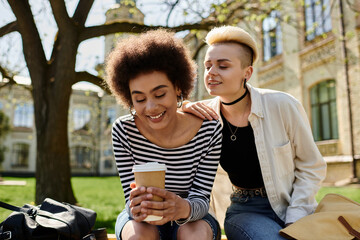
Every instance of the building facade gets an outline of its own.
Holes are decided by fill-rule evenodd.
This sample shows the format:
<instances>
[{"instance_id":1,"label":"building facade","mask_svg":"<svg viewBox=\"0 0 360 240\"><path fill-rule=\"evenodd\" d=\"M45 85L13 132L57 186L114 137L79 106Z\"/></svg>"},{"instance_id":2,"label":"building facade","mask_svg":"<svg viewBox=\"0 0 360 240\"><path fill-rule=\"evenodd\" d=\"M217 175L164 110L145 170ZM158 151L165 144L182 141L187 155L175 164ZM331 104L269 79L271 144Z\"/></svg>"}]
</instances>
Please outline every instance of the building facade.
<instances>
[{"instance_id":1,"label":"building facade","mask_svg":"<svg viewBox=\"0 0 360 240\"><path fill-rule=\"evenodd\" d=\"M239 25L249 31L257 41L260 54L260 58L254 67L254 72L249 83L256 87L267 88L288 92L301 101L308 115L316 143L328 164L328 173L325 181L332 184L340 183L360 174L360 134L360 84L360 19L359 15L360 1L326 0L317 0L293 1L284 1L280 8L270 13L267 18ZM117 174L111 146L111 124L117 117L129 113L118 104L113 97L105 94L101 91L88 90L82 88L73 90L69 115L69 133L72 170L74 174L101 175ZM12 130L3 143L7 148L1 171L8 173L31 173L35 172L36 145L31 94L20 86L0 89L0 109L10 117ZM107 22L126 19L140 23L144 22L144 15L133 5L117 5L107 12ZM209 98L203 83L205 47L197 53L198 77L192 99L197 100ZM126 33L106 36L105 55L113 48L119 37L126 37ZM203 42L190 34L184 38L190 48L194 51Z\"/></svg>"},{"instance_id":2,"label":"building facade","mask_svg":"<svg viewBox=\"0 0 360 240\"><path fill-rule=\"evenodd\" d=\"M249 83L256 87L273 89L289 93L301 101L308 115L316 143L328 164L328 173L325 181L329 183L340 183L354 177L360 177L360 116L358 112L360 108L360 16L360 1L354 1L351 6L349 1L337 0L307 0L302 4L297 1L284 1L280 8L271 12L267 17L262 20L239 25L251 33L257 41L260 54L260 58L254 67L254 72ZM199 67L199 79L196 85L195 96L201 99L209 97L204 88L203 79L203 61L206 48L198 54L197 60ZM187 40L191 48L195 50L201 41L194 41L189 35Z\"/></svg>"},{"instance_id":3,"label":"building facade","mask_svg":"<svg viewBox=\"0 0 360 240\"><path fill-rule=\"evenodd\" d=\"M68 119L68 131L70 154L70 163L73 175L117 175L116 168L112 150L111 127L117 117L130 113L115 101L113 96L107 94L99 88L89 84L83 83L74 84L70 101L70 105ZM31 80L17 78L20 85L8 86L0 88L0 111L4 112L10 120L11 130L9 134L5 138L1 140L0 145L5 146L5 159L0 166L0 175L25 176L32 176L35 174L36 154L36 131L35 127L33 103L30 90L27 90ZM106 22L109 23L113 21L130 21L143 24L144 16L130 0L125 3L118 1L113 7L106 12ZM113 48L119 38L126 37L127 34L120 34L108 35L105 38L105 57ZM0 84L7 84L0 80ZM100 70L99 74L103 74Z\"/></svg>"}]
</instances>

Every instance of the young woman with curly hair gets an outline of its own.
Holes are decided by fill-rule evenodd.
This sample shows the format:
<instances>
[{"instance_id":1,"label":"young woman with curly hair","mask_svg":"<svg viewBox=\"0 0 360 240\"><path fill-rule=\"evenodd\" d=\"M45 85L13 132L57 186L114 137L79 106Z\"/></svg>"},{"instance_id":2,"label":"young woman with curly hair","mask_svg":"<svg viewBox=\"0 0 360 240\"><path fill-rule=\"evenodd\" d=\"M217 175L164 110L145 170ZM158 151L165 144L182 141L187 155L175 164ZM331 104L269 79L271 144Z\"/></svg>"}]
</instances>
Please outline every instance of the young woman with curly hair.
<instances>
[{"instance_id":1,"label":"young woman with curly hair","mask_svg":"<svg viewBox=\"0 0 360 240\"><path fill-rule=\"evenodd\" d=\"M119 214L116 224L115 231L118 239L217 239L220 235L218 222L208 213L210 195L219 160L221 147L221 124L215 120L203 120L192 115L178 111L183 99L188 97L192 89L196 74L195 65L181 40L175 38L174 34L163 30L155 30L121 40L109 56L106 69L107 75L107 83L111 91L120 102L131 109L132 114L117 119L113 125L112 135L115 158L126 201L126 209ZM134 179L132 168L135 164L143 164L155 161L166 165L165 189L150 187L137 186L131 189ZM150 222L142 221L149 215L163 216L161 220ZM150 201L154 195L164 198L163 202Z\"/></svg>"}]
</instances>

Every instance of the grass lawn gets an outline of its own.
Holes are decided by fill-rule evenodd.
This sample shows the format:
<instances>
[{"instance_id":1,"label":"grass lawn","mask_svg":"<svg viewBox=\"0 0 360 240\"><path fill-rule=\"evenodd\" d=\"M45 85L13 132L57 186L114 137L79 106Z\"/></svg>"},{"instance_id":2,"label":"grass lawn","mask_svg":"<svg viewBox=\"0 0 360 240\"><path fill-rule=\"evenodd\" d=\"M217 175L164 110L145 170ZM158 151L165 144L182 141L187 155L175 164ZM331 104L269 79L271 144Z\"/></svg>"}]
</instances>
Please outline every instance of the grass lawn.
<instances>
[{"instance_id":1,"label":"grass lawn","mask_svg":"<svg viewBox=\"0 0 360 240\"><path fill-rule=\"evenodd\" d=\"M82 207L89 208L97 212L97 220L94 228L106 227L108 233L114 233L114 227L117 216L124 207L125 204L122 192L120 181L118 177L72 177L72 183L76 198ZM4 186L0 185L0 200L13 205L21 206L27 203L30 204L34 204L35 186L35 178L13 178L5 177L4 180L24 180L28 183L24 186ZM322 187L316 198L318 202L328 193L337 193L347 197L360 203L360 188L356 185L350 185L346 187ZM0 223L11 213L11 211L0 208Z\"/></svg>"}]
</instances>

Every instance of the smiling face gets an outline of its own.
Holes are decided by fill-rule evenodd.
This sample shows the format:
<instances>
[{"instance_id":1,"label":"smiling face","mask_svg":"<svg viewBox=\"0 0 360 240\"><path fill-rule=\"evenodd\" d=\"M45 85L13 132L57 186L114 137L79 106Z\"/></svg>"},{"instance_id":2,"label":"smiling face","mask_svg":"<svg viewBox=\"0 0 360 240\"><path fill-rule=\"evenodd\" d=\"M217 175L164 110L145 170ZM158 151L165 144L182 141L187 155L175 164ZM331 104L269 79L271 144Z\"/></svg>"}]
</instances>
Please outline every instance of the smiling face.
<instances>
[{"instance_id":1,"label":"smiling face","mask_svg":"<svg viewBox=\"0 0 360 240\"><path fill-rule=\"evenodd\" d=\"M162 72L155 71L148 73L142 74L130 80L129 85L131 97L136 114L141 123L155 130L162 129L166 127L175 119L177 110L177 96L180 95L180 91L176 90L174 86L168 78L166 74Z\"/></svg>"},{"instance_id":2,"label":"smiling face","mask_svg":"<svg viewBox=\"0 0 360 240\"><path fill-rule=\"evenodd\" d=\"M244 92L243 83L245 77L248 81L252 73L252 66L242 67L242 63L241 59L242 55L242 47L235 43L218 43L210 46L207 51L204 63L205 68L204 79L205 86L210 95L220 96L225 101L229 102L238 98L240 93Z\"/></svg>"}]
</instances>

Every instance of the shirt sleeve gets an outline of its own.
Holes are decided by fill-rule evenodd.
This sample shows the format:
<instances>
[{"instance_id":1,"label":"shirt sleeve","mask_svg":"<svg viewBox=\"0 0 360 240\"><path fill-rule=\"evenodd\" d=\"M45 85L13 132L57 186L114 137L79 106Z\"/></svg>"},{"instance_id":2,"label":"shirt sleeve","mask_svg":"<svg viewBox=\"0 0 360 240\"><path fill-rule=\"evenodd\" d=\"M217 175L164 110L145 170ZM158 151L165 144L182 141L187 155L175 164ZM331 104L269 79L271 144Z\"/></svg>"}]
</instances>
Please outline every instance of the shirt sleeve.
<instances>
[{"instance_id":1,"label":"shirt sleeve","mask_svg":"<svg viewBox=\"0 0 360 240\"><path fill-rule=\"evenodd\" d=\"M126 137L125 131L120 121L116 121L113 125L112 132L112 138L113 150L116 164L118 172L124 193L125 201L127 206L131 189L130 187L130 183L135 182L134 175L132 172L132 168L134 164L133 158L131 154L131 150Z\"/></svg>"},{"instance_id":2,"label":"shirt sleeve","mask_svg":"<svg viewBox=\"0 0 360 240\"><path fill-rule=\"evenodd\" d=\"M302 105L297 100L295 106L289 116L293 125L289 130L290 139L294 148L295 156L294 160L295 166L295 180L293 184L293 190L288 208L286 214L286 219L285 223L292 223L303 217L312 213L317 205L315 197L326 175L326 163L321 154L314 140L307 115Z\"/></svg>"},{"instance_id":3,"label":"shirt sleeve","mask_svg":"<svg viewBox=\"0 0 360 240\"><path fill-rule=\"evenodd\" d=\"M185 199L189 201L191 208L191 213L189 218L181 221L177 221L178 224L184 223L190 221L195 221L203 218L208 212L209 208L210 196L214 180L217 170L221 152L221 140L222 142L221 124L217 121L217 123L212 131L212 135L208 144L208 148L199 164L194 180L188 196L188 197Z\"/></svg>"}]
</instances>

